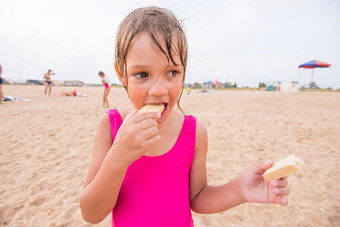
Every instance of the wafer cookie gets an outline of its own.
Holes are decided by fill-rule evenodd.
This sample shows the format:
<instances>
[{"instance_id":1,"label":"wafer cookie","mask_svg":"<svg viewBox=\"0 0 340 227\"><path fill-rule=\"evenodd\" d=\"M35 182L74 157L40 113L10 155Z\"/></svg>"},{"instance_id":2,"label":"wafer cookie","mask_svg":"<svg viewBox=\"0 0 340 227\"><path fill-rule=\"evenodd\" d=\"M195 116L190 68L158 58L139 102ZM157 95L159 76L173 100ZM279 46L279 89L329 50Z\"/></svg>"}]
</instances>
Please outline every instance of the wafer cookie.
<instances>
[{"instance_id":1,"label":"wafer cookie","mask_svg":"<svg viewBox=\"0 0 340 227\"><path fill-rule=\"evenodd\" d=\"M139 111L139 113L148 112L157 112L162 113L164 109L164 104L146 104L148 105L144 105Z\"/></svg>"},{"instance_id":2,"label":"wafer cookie","mask_svg":"<svg viewBox=\"0 0 340 227\"><path fill-rule=\"evenodd\" d=\"M300 159L294 155L291 155L278 161L274 163L274 164L271 168L267 169L265 173L263 175L264 179L268 182L273 179L278 179L286 176L293 173L298 172L304 162Z\"/></svg>"}]
</instances>

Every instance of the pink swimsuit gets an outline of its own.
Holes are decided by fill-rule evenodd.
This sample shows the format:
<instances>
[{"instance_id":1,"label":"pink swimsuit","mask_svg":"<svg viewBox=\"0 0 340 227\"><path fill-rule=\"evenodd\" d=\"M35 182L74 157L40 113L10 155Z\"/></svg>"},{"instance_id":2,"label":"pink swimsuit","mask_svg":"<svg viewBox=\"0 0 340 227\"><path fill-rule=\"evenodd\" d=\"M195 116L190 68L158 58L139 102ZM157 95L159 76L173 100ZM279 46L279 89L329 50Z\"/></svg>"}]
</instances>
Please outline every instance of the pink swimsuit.
<instances>
[{"instance_id":1,"label":"pink swimsuit","mask_svg":"<svg viewBox=\"0 0 340 227\"><path fill-rule=\"evenodd\" d=\"M146 226L150 227L157 226L186 227L193 226L189 198L189 177L191 165L194 157L195 149L196 125L196 118L192 116L185 116L181 131L174 146L165 154L158 156L143 156L131 164L127 170L124 180L121 187L116 205L112 212L112 226L119 227L137 226L140 227ZM111 125L112 140L114 141L117 132L122 123L122 118L117 110L107 110L109 116Z\"/></svg>"}]
</instances>

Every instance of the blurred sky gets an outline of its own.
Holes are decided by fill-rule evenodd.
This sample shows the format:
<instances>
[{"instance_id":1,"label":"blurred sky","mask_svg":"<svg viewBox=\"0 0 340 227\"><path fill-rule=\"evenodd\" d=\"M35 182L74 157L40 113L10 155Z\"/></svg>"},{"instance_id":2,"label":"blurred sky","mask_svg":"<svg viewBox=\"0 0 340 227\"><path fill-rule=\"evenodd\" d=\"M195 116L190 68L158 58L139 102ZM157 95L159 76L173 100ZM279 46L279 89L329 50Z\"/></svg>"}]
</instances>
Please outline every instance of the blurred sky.
<instances>
[{"instance_id":1,"label":"blurred sky","mask_svg":"<svg viewBox=\"0 0 340 227\"><path fill-rule=\"evenodd\" d=\"M3 68L2 77L13 80L42 79L45 72L50 68L57 74L51 78L58 80L80 80L90 83L101 83L97 74L99 70L103 70L113 83L118 83L113 67L115 35L119 23L129 12L138 7L154 5L168 8L175 13L178 18L183 20L189 44L189 58L187 76L187 82L203 82L217 78L222 82L235 82L240 86L258 86L258 82L281 81L299 81L300 85L309 84L311 76L311 69L297 69L298 65L315 59L332 64L331 68L318 68L314 70L314 81L321 87L340 88L340 0L241 0L201 1L166 0L151 1L131 0L127 1L105 0L29 0L0 0L0 63Z\"/></svg>"}]
</instances>

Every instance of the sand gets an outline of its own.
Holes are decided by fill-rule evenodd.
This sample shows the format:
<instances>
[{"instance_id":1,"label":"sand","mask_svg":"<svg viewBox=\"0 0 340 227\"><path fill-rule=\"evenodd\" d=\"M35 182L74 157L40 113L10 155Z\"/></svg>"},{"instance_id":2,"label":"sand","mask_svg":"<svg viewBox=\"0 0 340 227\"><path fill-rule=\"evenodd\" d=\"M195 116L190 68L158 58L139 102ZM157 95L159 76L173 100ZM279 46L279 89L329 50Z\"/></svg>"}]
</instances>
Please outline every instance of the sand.
<instances>
[{"instance_id":1,"label":"sand","mask_svg":"<svg viewBox=\"0 0 340 227\"><path fill-rule=\"evenodd\" d=\"M259 91L218 91L214 93L201 93L183 94L181 102L183 110L188 114L195 115L207 128L209 135L209 148L207 160L208 182L213 185L223 184L236 177L253 163L263 160L277 160L290 154L294 154L304 160L306 164L302 171L289 177L289 203L286 207L270 204L244 204L224 212L210 215L193 214L194 221L197 226L340 226L340 93L282 93ZM92 226L82 220L78 202L80 193L90 161L94 133L99 118L106 110L102 105L103 88L78 88L78 92L87 93L88 98L53 97L62 91L72 89L63 87L53 87L52 97L48 98L43 96L44 86L3 85L4 94L31 98L31 102L13 102L0 105L1 120L0 135L0 226ZM123 88L112 88L109 96L110 108L116 108L128 104L129 101ZM110 226L111 219L110 215L97 226Z\"/></svg>"}]
</instances>

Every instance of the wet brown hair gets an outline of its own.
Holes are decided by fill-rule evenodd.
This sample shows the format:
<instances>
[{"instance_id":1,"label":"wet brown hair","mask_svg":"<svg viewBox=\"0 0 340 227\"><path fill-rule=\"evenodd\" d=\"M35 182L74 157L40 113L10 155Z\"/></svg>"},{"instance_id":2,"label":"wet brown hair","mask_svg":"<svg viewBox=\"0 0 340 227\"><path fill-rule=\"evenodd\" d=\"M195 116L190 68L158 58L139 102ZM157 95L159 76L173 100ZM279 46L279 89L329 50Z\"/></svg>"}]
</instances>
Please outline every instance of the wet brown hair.
<instances>
[{"instance_id":1,"label":"wet brown hair","mask_svg":"<svg viewBox=\"0 0 340 227\"><path fill-rule=\"evenodd\" d=\"M105 74L101 71L99 71L98 75L103 75Z\"/></svg>"},{"instance_id":2,"label":"wet brown hair","mask_svg":"<svg viewBox=\"0 0 340 227\"><path fill-rule=\"evenodd\" d=\"M152 6L153 7L138 8L126 16L120 24L116 35L115 52L115 66L117 73L124 77L124 86L127 91L128 82L127 78L126 59L129 48L132 41L136 35L142 32L148 33L153 41L165 55L170 63L170 60L174 65L178 65L178 63L174 62L173 55L175 54L180 57L180 63L183 67L183 86L185 79L185 75L187 63L188 47L186 38L183 27L177 18L170 10L163 8ZM157 35L160 35L164 40L166 44L166 51L162 48L159 40L157 40ZM182 93L181 93L177 103L180 109L179 103Z\"/></svg>"}]
</instances>

